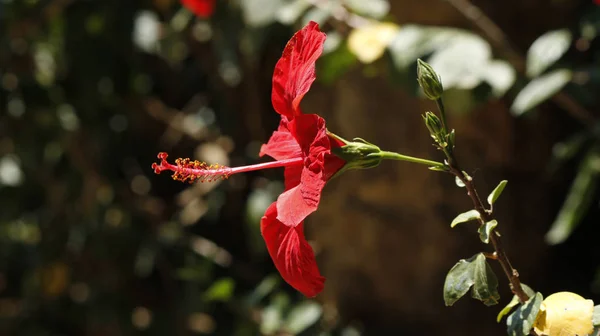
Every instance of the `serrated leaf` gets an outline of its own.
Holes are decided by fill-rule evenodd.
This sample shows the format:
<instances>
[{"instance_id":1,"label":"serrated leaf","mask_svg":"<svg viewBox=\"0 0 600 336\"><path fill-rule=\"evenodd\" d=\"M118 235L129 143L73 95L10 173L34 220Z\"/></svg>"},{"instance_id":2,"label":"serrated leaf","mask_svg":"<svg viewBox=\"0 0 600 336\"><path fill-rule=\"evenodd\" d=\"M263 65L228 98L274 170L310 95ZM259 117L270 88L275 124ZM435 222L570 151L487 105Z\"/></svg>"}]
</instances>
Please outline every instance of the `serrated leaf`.
<instances>
[{"instance_id":1,"label":"serrated leaf","mask_svg":"<svg viewBox=\"0 0 600 336\"><path fill-rule=\"evenodd\" d=\"M548 32L544 34L535 40L530 47L527 53L526 68L526 73L528 77L535 77L541 74L549 67L562 57L562 56L570 47L572 39L572 33L567 29L561 29Z\"/></svg>"},{"instance_id":2,"label":"serrated leaf","mask_svg":"<svg viewBox=\"0 0 600 336\"><path fill-rule=\"evenodd\" d=\"M594 326L600 326L600 305L596 305L594 308L592 318L592 322Z\"/></svg>"},{"instance_id":3,"label":"serrated leaf","mask_svg":"<svg viewBox=\"0 0 600 336\"><path fill-rule=\"evenodd\" d=\"M497 220L493 220L488 222L487 222L478 229L478 231L480 235L480 240L486 244L488 244L489 243L490 235L492 231L498 224Z\"/></svg>"},{"instance_id":4,"label":"serrated leaf","mask_svg":"<svg viewBox=\"0 0 600 336\"><path fill-rule=\"evenodd\" d=\"M314 324L318 321L322 314L322 310L321 306L317 303L309 301L305 301L295 306L290 312L287 317L286 321L284 325L284 329L290 333L295 335L302 332Z\"/></svg>"},{"instance_id":5,"label":"serrated leaf","mask_svg":"<svg viewBox=\"0 0 600 336\"><path fill-rule=\"evenodd\" d=\"M545 238L548 244L555 245L565 241L580 222L587 212L593 201L593 196L598 186L598 181L600 177L600 155L598 148L595 147L589 150L579 167L579 169L568 193L567 197L556 218Z\"/></svg>"},{"instance_id":6,"label":"serrated leaf","mask_svg":"<svg viewBox=\"0 0 600 336\"><path fill-rule=\"evenodd\" d=\"M533 296L524 304L517 308L507 319L508 335L511 336L528 336L540 309L540 306L543 300L541 293L538 293Z\"/></svg>"},{"instance_id":7,"label":"serrated leaf","mask_svg":"<svg viewBox=\"0 0 600 336\"><path fill-rule=\"evenodd\" d=\"M218 280L209 287L205 293L204 298L208 301L222 301L224 302L229 300L233 294L235 287L235 281L231 278L223 278Z\"/></svg>"},{"instance_id":8,"label":"serrated leaf","mask_svg":"<svg viewBox=\"0 0 600 336\"><path fill-rule=\"evenodd\" d=\"M468 211L460 214L451 222L451 227L453 227L461 223L479 219L481 217L478 211L473 209L473 210Z\"/></svg>"},{"instance_id":9,"label":"serrated leaf","mask_svg":"<svg viewBox=\"0 0 600 336\"><path fill-rule=\"evenodd\" d=\"M474 285L471 292L472 297L481 301L487 306L495 305L499 302L500 296L497 289L498 287L498 281L496 276L492 269L487 262L486 257L482 254L478 254L474 264Z\"/></svg>"},{"instance_id":10,"label":"serrated leaf","mask_svg":"<svg viewBox=\"0 0 600 336\"><path fill-rule=\"evenodd\" d=\"M493 205L495 202L499 197L503 191L508 181L503 179L489 195L487 199L488 204Z\"/></svg>"},{"instance_id":11,"label":"serrated leaf","mask_svg":"<svg viewBox=\"0 0 600 336\"><path fill-rule=\"evenodd\" d=\"M462 259L449 271L446 277L444 285L444 300L446 305L451 306L469 291L472 286L471 296L487 305L493 305L498 303L499 295L497 291L498 282L496 277L483 254L480 253L467 260Z\"/></svg>"},{"instance_id":12,"label":"serrated leaf","mask_svg":"<svg viewBox=\"0 0 600 336\"><path fill-rule=\"evenodd\" d=\"M558 69L540 77L534 79L527 84L518 94L511 107L511 112L517 116L529 111L558 92L572 80L572 71L565 69Z\"/></svg>"}]
</instances>

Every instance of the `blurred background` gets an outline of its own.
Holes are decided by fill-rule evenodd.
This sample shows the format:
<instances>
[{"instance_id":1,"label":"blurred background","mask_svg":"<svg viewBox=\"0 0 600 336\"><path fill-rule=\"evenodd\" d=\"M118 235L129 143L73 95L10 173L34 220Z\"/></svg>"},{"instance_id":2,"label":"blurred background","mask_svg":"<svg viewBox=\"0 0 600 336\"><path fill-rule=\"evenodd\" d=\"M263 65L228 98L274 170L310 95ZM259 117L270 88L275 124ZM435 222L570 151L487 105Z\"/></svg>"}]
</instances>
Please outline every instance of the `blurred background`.
<instances>
[{"instance_id":1,"label":"blurred background","mask_svg":"<svg viewBox=\"0 0 600 336\"><path fill-rule=\"evenodd\" d=\"M457 260L490 248L480 243L472 226L448 227L454 216L471 208L470 200L450 177L409 163L385 162L376 169L348 172L328 183L318 211L307 219L307 233L327 282L323 293L308 301L282 281L264 247L259 228L260 216L283 189L281 169L237 175L223 182L188 185L172 181L166 174L155 176L150 168L158 152L232 166L261 162L256 153L279 123L270 101L272 71L288 39L309 20L316 20L328 35L324 54L317 63L317 80L303 102L303 111L325 116L330 130L346 138L361 137L386 149L441 161L419 115L436 107L420 95L416 80L416 58L426 59L442 75L450 125L457 130L457 154L484 196L505 178L509 185L495 207L506 248L524 283L545 294L568 289L600 303L600 250L598 246L600 154L600 44L596 37L600 29L600 8L590 0L366 0L205 0L203 10L171 0L0 0L0 335L504 335L506 322L496 323L496 315L512 297L498 264L492 264L500 281L501 304L490 308L468 298L446 308L441 295L445 275Z\"/></svg>"}]
</instances>

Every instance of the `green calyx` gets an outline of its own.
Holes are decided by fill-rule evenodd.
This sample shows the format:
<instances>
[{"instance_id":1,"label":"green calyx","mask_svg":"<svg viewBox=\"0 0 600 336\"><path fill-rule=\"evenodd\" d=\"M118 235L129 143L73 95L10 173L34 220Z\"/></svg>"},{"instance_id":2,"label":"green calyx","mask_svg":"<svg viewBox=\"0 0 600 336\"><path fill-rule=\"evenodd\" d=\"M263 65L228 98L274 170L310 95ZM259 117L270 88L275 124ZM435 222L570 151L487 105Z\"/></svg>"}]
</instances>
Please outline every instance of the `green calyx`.
<instances>
[{"instance_id":1,"label":"green calyx","mask_svg":"<svg viewBox=\"0 0 600 336\"><path fill-rule=\"evenodd\" d=\"M342 170L357 169L365 169L377 167L383 159L381 155L381 149L377 146L366 141L360 138L354 138L353 141L346 141L342 139L345 145L341 147L333 148L331 152L345 161L346 161L346 164ZM341 138L335 136L339 139Z\"/></svg>"},{"instance_id":2,"label":"green calyx","mask_svg":"<svg viewBox=\"0 0 600 336\"><path fill-rule=\"evenodd\" d=\"M438 99L442 96L443 90L443 86L440 77L430 65L422 60L418 59L417 62L417 80L427 98L434 101Z\"/></svg>"},{"instance_id":3,"label":"green calyx","mask_svg":"<svg viewBox=\"0 0 600 336\"><path fill-rule=\"evenodd\" d=\"M443 163L410 156L388 151L382 151L379 147L360 138L354 138L353 141L348 141L328 131L329 136L344 144L342 146L331 149L332 153L346 162L343 168L338 171L334 176L334 178L347 170L354 169L365 169L377 167L383 160L391 160L411 162L429 166L430 170L443 171L448 171L447 166Z\"/></svg>"}]
</instances>

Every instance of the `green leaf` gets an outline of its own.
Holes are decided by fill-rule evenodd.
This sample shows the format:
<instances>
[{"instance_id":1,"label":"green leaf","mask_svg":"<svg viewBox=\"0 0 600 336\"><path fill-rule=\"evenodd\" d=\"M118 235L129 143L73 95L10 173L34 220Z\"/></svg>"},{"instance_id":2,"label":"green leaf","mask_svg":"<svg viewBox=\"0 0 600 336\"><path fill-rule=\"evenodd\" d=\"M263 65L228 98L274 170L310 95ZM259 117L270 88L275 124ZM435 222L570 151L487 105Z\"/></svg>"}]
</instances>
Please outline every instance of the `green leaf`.
<instances>
[{"instance_id":1,"label":"green leaf","mask_svg":"<svg viewBox=\"0 0 600 336\"><path fill-rule=\"evenodd\" d=\"M498 313L497 318L497 323L500 323L501 319L511 311L515 306L519 304L519 300L517 296L515 295L514 295L509 303Z\"/></svg>"},{"instance_id":2,"label":"green leaf","mask_svg":"<svg viewBox=\"0 0 600 336\"><path fill-rule=\"evenodd\" d=\"M280 282L280 276L276 275L271 275L266 277L261 281L247 298L247 302L251 305L255 305L268 295L273 292Z\"/></svg>"},{"instance_id":3,"label":"green leaf","mask_svg":"<svg viewBox=\"0 0 600 336\"><path fill-rule=\"evenodd\" d=\"M388 47L395 67L399 69L406 69L414 64L417 58L425 57L438 50L444 49L450 45L456 40L462 40L472 38L478 38L478 36L468 31L464 30L446 27L436 27L408 24L402 26L395 38ZM463 61L468 62L468 60Z\"/></svg>"},{"instance_id":4,"label":"green leaf","mask_svg":"<svg viewBox=\"0 0 600 336\"><path fill-rule=\"evenodd\" d=\"M580 222L587 212L594 199L595 192L598 186L598 182L600 175L600 148L594 147L588 151L579 168L578 172L572 184L566 199L555 220L545 238L548 244L555 245L565 241Z\"/></svg>"},{"instance_id":5,"label":"green leaf","mask_svg":"<svg viewBox=\"0 0 600 336\"><path fill-rule=\"evenodd\" d=\"M552 158L549 164L548 170L550 174L554 173L572 159L582 152L583 148L585 148L591 138L591 134L584 130L583 132L577 133L564 140L553 145L552 152Z\"/></svg>"},{"instance_id":6,"label":"green leaf","mask_svg":"<svg viewBox=\"0 0 600 336\"><path fill-rule=\"evenodd\" d=\"M322 310L321 306L317 303L309 301L305 301L295 306L290 312L287 317L284 328L290 333L295 335L302 332L314 324L318 321L322 314Z\"/></svg>"},{"instance_id":7,"label":"green leaf","mask_svg":"<svg viewBox=\"0 0 600 336\"><path fill-rule=\"evenodd\" d=\"M231 278L222 278L213 283L211 287L205 292L204 296L205 300L210 301L222 301L224 302L229 300L233 294L235 287L235 281Z\"/></svg>"},{"instance_id":8,"label":"green leaf","mask_svg":"<svg viewBox=\"0 0 600 336\"><path fill-rule=\"evenodd\" d=\"M245 0L240 2L240 6L242 10L244 20L250 27L262 27L270 24L276 21L279 11L285 3L283 0Z\"/></svg>"},{"instance_id":9,"label":"green leaf","mask_svg":"<svg viewBox=\"0 0 600 336\"><path fill-rule=\"evenodd\" d=\"M491 192L487 198L487 200L488 204L493 205L495 202L499 197L503 191L507 183L507 180L502 180L495 189Z\"/></svg>"},{"instance_id":10,"label":"green leaf","mask_svg":"<svg viewBox=\"0 0 600 336\"><path fill-rule=\"evenodd\" d=\"M317 64L319 76L318 78L322 83L330 84L334 82L359 62L356 57L348 48L346 43L341 43L338 48L322 56Z\"/></svg>"},{"instance_id":11,"label":"green leaf","mask_svg":"<svg viewBox=\"0 0 600 336\"><path fill-rule=\"evenodd\" d=\"M487 306L495 305L499 303L500 296L497 289L498 287L498 281L495 274L487 262L486 258L483 254L479 254L475 260L474 269L474 285L471 294L472 297L481 301Z\"/></svg>"},{"instance_id":12,"label":"green leaf","mask_svg":"<svg viewBox=\"0 0 600 336\"><path fill-rule=\"evenodd\" d=\"M600 326L600 305L596 305L594 308L593 312L592 321L594 326Z\"/></svg>"},{"instance_id":13,"label":"green leaf","mask_svg":"<svg viewBox=\"0 0 600 336\"><path fill-rule=\"evenodd\" d=\"M478 211L473 209L473 210L468 211L460 214L452 221L451 226L452 227L453 227L461 223L479 219L481 217Z\"/></svg>"},{"instance_id":14,"label":"green leaf","mask_svg":"<svg viewBox=\"0 0 600 336\"><path fill-rule=\"evenodd\" d=\"M514 294L510 302L501 310L497 316L497 323L499 323L503 317L509 313L512 309L514 307L519 303L519 298L515 295ZM522 288L529 297L534 297L535 293L530 287L522 283L521 284Z\"/></svg>"},{"instance_id":15,"label":"green leaf","mask_svg":"<svg viewBox=\"0 0 600 336\"><path fill-rule=\"evenodd\" d=\"M261 313L260 331L262 335L271 335L276 333L280 329L282 322L282 311L277 305L271 305L264 308Z\"/></svg>"},{"instance_id":16,"label":"green leaf","mask_svg":"<svg viewBox=\"0 0 600 336\"><path fill-rule=\"evenodd\" d=\"M540 309L540 306L543 300L541 293L537 293L536 295L531 297L526 303L522 305L507 318L508 334L510 336L528 336Z\"/></svg>"},{"instance_id":17,"label":"green leaf","mask_svg":"<svg viewBox=\"0 0 600 336\"><path fill-rule=\"evenodd\" d=\"M492 94L496 97L502 97L514 83L516 79L516 70L509 63L505 61L496 60L488 63L481 74L482 78L492 87Z\"/></svg>"},{"instance_id":18,"label":"green leaf","mask_svg":"<svg viewBox=\"0 0 600 336\"><path fill-rule=\"evenodd\" d=\"M472 297L481 301L487 305L497 304L499 297L497 290L498 283L495 275L488 264L484 255L480 253L467 260L462 259L450 270L446 277L444 285L444 301L447 306L451 306L463 296L473 287L471 294Z\"/></svg>"},{"instance_id":19,"label":"green leaf","mask_svg":"<svg viewBox=\"0 0 600 336\"><path fill-rule=\"evenodd\" d=\"M534 41L527 52L526 69L526 73L528 77L534 77L538 76L542 73L549 67L562 57L562 56L570 47L572 39L572 35L567 28L548 32L544 34Z\"/></svg>"},{"instance_id":20,"label":"green leaf","mask_svg":"<svg viewBox=\"0 0 600 336\"><path fill-rule=\"evenodd\" d=\"M332 13L331 8L332 10L332 3L325 3L326 5L322 7L312 7L302 16L301 22L303 26L307 24L311 21L314 21L322 25L331 17Z\"/></svg>"},{"instance_id":21,"label":"green leaf","mask_svg":"<svg viewBox=\"0 0 600 336\"><path fill-rule=\"evenodd\" d=\"M300 17L303 13L311 7L310 3L304 0L294 0L294 1L287 3L278 9L276 14L277 20L281 23L285 25L291 25L295 23Z\"/></svg>"},{"instance_id":22,"label":"green leaf","mask_svg":"<svg viewBox=\"0 0 600 336\"><path fill-rule=\"evenodd\" d=\"M442 48L436 50L428 60L428 62L435 70L442 79L442 83L445 89L455 88L462 89L472 89L479 85L483 79L481 74L487 69L491 59L492 54L490 45L483 39L476 35L465 34L461 35L457 35Z\"/></svg>"},{"instance_id":23,"label":"green leaf","mask_svg":"<svg viewBox=\"0 0 600 336\"><path fill-rule=\"evenodd\" d=\"M281 329L283 322L283 313L287 308L289 304L289 297L283 293L279 293L270 299L269 305L262 310L261 318L260 329L262 335L272 335L276 333Z\"/></svg>"},{"instance_id":24,"label":"green leaf","mask_svg":"<svg viewBox=\"0 0 600 336\"><path fill-rule=\"evenodd\" d=\"M465 187L465 185L461 179L457 176L456 178L455 176L455 182L458 187L463 188Z\"/></svg>"},{"instance_id":25,"label":"green leaf","mask_svg":"<svg viewBox=\"0 0 600 336\"><path fill-rule=\"evenodd\" d=\"M558 92L567 84L572 80L572 71L565 69L557 69L557 70L532 80L521 90L515 99L511 107L511 111L513 114L518 116L529 111Z\"/></svg>"},{"instance_id":26,"label":"green leaf","mask_svg":"<svg viewBox=\"0 0 600 336\"><path fill-rule=\"evenodd\" d=\"M381 19L387 15L391 6L387 0L371 0L367 1L361 0L344 0L344 5L354 12L359 14L363 16L367 16L376 19Z\"/></svg>"},{"instance_id":27,"label":"green leaf","mask_svg":"<svg viewBox=\"0 0 600 336\"><path fill-rule=\"evenodd\" d=\"M444 299L446 306L451 306L469 291L469 290L474 283L473 268L474 270L473 263L476 257L475 256L467 260L462 259L457 262L449 272L446 277L444 285Z\"/></svg>"},{"instance_id":28,"label":"green leaf","mask_svg":"<svg viewBox=\"0 0 600 336\"><path fill-rule=\"evenodd\" d=\"M489 243L490 235L492 231L498 224L499 223L495 220L491 220L493 221L486 222L483 226L482 224L478 230L478 233L479 231L481 241L487 244Z\"/></svg>"}]
</instances>

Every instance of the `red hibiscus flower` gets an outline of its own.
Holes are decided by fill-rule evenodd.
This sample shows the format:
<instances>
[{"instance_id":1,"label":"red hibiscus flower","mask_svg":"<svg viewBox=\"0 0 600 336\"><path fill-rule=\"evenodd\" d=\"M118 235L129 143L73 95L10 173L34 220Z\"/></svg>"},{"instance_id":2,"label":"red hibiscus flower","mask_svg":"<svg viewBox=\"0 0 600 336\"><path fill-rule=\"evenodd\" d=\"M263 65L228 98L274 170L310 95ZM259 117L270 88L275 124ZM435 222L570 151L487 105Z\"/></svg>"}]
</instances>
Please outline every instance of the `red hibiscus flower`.
<instances>
[{"instance_id":1,"label":"red hibiscus flower","mask_svg":"<svg viewBox=\"0 0 600 336\"><path fill-rule=\"evenodd\" d=\"M181 0L182 5L199 17L206 18L210 17L214 13L215 5L216 0Z\"/></svg>"},{"instance_id":2,"label":"red hibiscus flower","mask_svg":"<svg viewBox=\"0 0 600 336\"><path fill-rule=\"evenodd\" d=\"M219 166L209 166L204 163L187 159L177 159L174 165L166 161L167 153L159 153L160 164L154 163L153 168L157 174L166 170L173 171L173 179L184 181L209 181L219 178L226 178L232 174L268 168L284 167L285 190L267 210L261 221L261 231L266 243L269 253L282 277L293 287L308 297L314 296L322 291L325 279L320 275L312 248L305 239L303 222L306 217L317 209L322 190L328 180L345 165L346 161L332 154L332 149L344 145L341 141L328 135L324 119L314 114L302 114L299 104L315 79L315 62L321 54L325 37L315 22L310 22L307 26L295 34L286 46L281 58L276 65L273 77L272 103L275 109L281 116L280 124L267 143L262 146L260 154L271 156L275 161L248 166L231 168Z\"/></svg>"}]
</instances>

